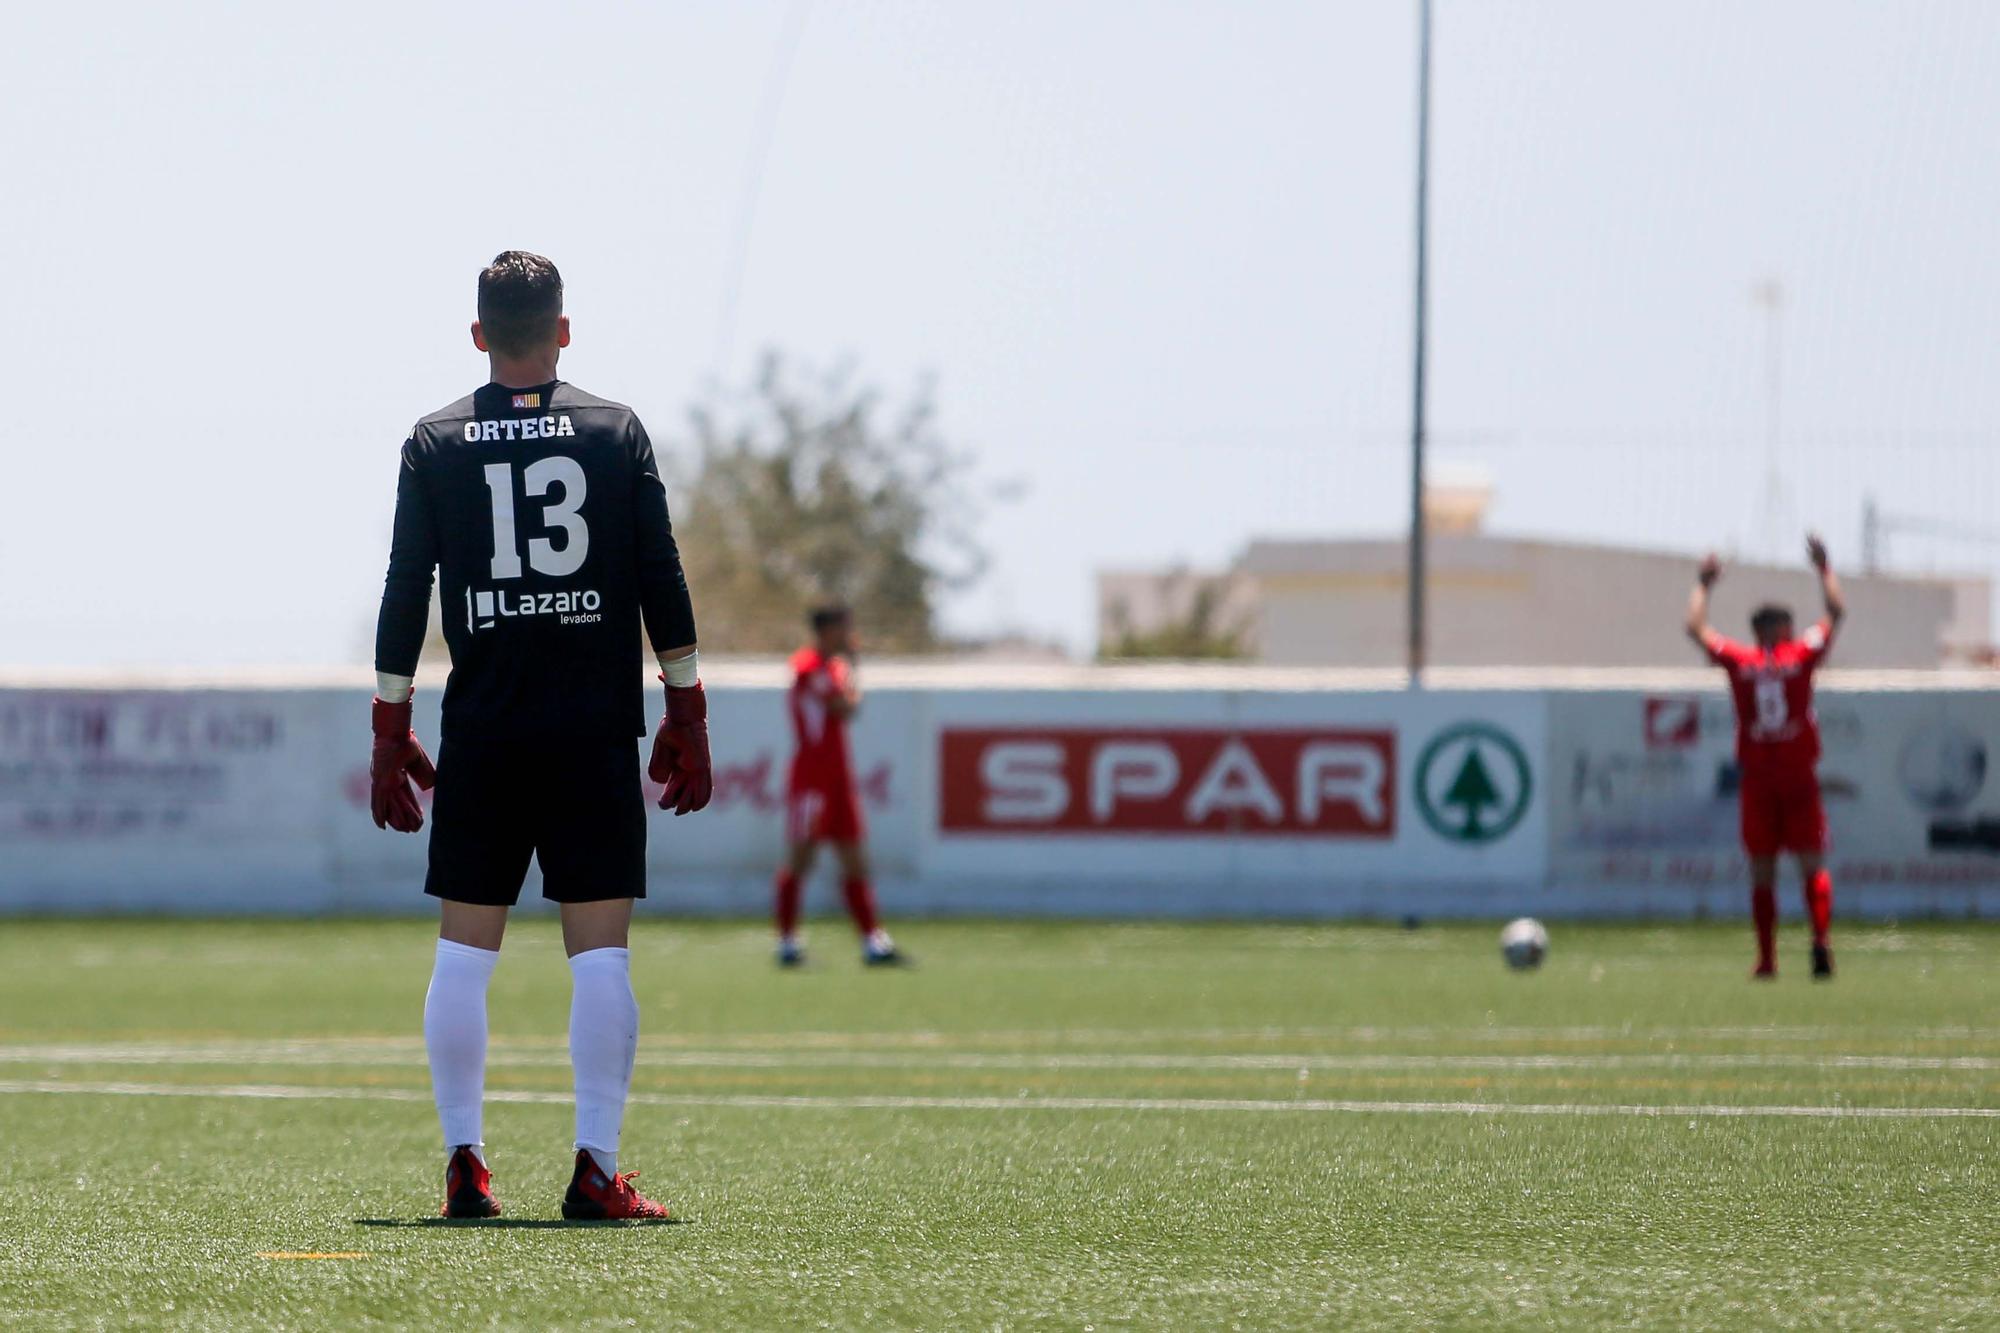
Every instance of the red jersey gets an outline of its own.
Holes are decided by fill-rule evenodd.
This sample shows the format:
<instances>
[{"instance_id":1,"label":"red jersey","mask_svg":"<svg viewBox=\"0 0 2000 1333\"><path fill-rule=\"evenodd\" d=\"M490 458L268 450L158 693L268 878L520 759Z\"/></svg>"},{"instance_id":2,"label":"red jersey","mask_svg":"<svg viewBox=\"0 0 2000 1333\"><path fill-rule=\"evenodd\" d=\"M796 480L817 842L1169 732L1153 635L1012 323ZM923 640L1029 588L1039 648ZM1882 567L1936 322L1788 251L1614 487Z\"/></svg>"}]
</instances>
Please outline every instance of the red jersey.
<instances>
[{"instance_id":1,"label":"red jersey","mask_svg":"<svg viewBox=\"0 0 2000 1333\"><path fill-rule=\"evenodd\" d=\"M790 663L794 678L788 700L796 746L790 774L790 789L847 790L854 784L846 718L836 714L831 703L847 693L851 671L843 658L826 656L810 646L794 654Z\"/></svg>"},{"instance_id":2,"label":"red jersey","mask_svg":"<svg viewBox=\"0 0 2000 1333\"><path fill-rule=\"evenodd\" d=\"M1712 662L1728 670L1738 726L1738 757L1747 776L1805 777L1811 774L1820 756L1820 737L1813 705L1813 676L1832 646L1833 625L1824 619L1809 628L1803 636L1768 650L1733 641L1710 629L1703 643Z\"/></svg>"}]
</instances>

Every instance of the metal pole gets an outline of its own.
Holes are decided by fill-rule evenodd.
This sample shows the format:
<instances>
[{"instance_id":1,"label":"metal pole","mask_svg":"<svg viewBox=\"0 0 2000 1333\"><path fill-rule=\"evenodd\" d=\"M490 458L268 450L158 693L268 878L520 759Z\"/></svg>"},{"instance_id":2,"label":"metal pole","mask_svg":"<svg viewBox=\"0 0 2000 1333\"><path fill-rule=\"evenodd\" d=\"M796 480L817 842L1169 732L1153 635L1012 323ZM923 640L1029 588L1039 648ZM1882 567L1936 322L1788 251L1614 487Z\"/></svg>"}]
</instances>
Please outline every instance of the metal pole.
<instances>
[{"instance_id":1,"label":"metal pole","mask_svg":"<svg viewBox=\"0 0 2000 1333\"><path fill-rule=\"evenodd\" d=\"M1425 408L1426 404L1428 184L1432 0L1419 0L1420 13L1416 187L1414 308L1413 397L1411 440L1411 519L1408 560L1408 681L1410 688L1421 688L1421 674L1426 664Z\"/></svg>"},{"instance_id":2,"label":"metal pole","mask_svg":"<svg viewBox=\"0 0 2000 1333\"><path fill-rule=\"evenodd\" d=\"M1784 287L1779 279L1772 277L1760 281L1753 289L1753 300L1765 314L1765 389L1766 397L1764 510L1763 523L1767 558L1776 563L1783 559L1786 543L1782 527L1785 507L1780 455L1782 432L1782 323L1785 301Z\"/></svg>"}]
</instances>

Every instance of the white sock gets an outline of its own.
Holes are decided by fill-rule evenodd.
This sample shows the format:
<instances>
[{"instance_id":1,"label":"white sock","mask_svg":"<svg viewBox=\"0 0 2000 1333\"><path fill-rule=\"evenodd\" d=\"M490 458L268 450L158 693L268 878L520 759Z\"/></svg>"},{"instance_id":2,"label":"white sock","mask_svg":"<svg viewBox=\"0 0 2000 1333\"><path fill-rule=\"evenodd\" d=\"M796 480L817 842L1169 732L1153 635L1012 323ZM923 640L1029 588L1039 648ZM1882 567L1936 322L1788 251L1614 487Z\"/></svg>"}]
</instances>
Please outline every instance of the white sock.
<instances>
[{"instance_id":1,"label":"white sock","mask_svg":"<svg viewBox=\"0 0 2000 1333\"><path fill-rule=\"evenodd\" d=\"M569 959L573 977L573 997L569 1037L576 1097L576 1148L588 1151L606 1176L615 1175L622 1121L635 1059L639 1016L629 974L629 949L601 948L577 954Z\"/></svg>"},{"instance_id":2,"label":"white sock","mask_svg":"<svg viewBox=\"0 0 2000 1333\"><path fill-rule=\"evenodd\" d=\"M500 953L439 939L424 1011L424 1031L437 1109L447 1153L459 1145L472 1145L483 1160L482 1098L487 1039L487 987Z\"/></svg>"}]
</instances>

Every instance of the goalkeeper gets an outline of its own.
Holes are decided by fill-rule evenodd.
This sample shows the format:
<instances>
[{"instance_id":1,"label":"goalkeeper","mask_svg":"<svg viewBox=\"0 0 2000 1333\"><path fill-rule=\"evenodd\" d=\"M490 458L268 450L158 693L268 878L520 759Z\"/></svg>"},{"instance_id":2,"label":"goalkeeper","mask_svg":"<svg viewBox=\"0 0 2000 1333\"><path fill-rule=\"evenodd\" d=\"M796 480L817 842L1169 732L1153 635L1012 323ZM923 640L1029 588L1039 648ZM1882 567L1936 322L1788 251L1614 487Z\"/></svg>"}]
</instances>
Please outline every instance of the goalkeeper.
<instances>
[{"instance_id":1,"label":"goalkeeper","mask_svg":"<svg viewBox=\"0 0 2000 1333\"><path fill-rule=\"evenodd\" d=\"M634 737L645 731L639 657L642 621L666 682L666 707L649 766L677 815L702 810L711 793L709 749L691 603L649 437L632 411L559 380L556 361L571 337L558 270L541 256L509 250L480 275L473 342L489 359L489 383L417 424L402 449L392 546L377 632L371 803L377 825L415 833L424 822L414 787L436 787L426 892L440 900L441 924L423 1026L446 1154L444 1216L496 1216L482 1122L487 987L531 857L541 864L544 895L557 902L574 985L568 1038L576 1093L575 1157L562 1215L576 1220L665 1218L666 1208L640 1194L617 1168L622 1120L636 1053L638 1012L629 972L628 934L634 901L645 895L646 827ZM443 693L440 761L435 772L411 730L411 696L436 571L441 583L444 631L453 664Z\"/></svg>"}]
</instances>

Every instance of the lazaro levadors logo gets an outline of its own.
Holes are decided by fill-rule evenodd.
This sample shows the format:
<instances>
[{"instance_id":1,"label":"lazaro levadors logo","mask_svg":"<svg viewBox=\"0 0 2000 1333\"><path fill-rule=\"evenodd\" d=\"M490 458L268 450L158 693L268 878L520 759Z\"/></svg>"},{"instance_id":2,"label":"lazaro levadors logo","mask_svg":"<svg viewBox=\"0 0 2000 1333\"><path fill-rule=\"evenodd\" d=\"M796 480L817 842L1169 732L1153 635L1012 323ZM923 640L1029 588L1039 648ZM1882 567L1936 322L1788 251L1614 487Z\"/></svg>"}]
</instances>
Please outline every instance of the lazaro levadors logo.
<instances>
[{"instance_id":1,"label":"lazaro levadors logo","mask_svg":"<svg viewBox=\"0 0 2000 1333\"><path fill-rule=\"evenodd\" d=\"M500 618L555 615L561 624L595 624L601 621L599 593L593 589L537 593L510 593L505 590L474 590L468 586L465 594L468 631L494 628Z\"/></svg>"},{"instance_id":2,"label":"lazaro levadors logo","mask_svg":"<svg viewBox=\"0 0 2000 1333\"><path fill-rule=\"evenodd\" d=\"M1423 820L1435 832L1450 841L1483 845L1504 838L1520 823L1531 803L1533 785L1531 763L1521 745L1503 729L1485 722L1471 721L1450 726L1431 739L1419 754L1414 779L1415 800Z\"/></svg>"}]
</instances>

